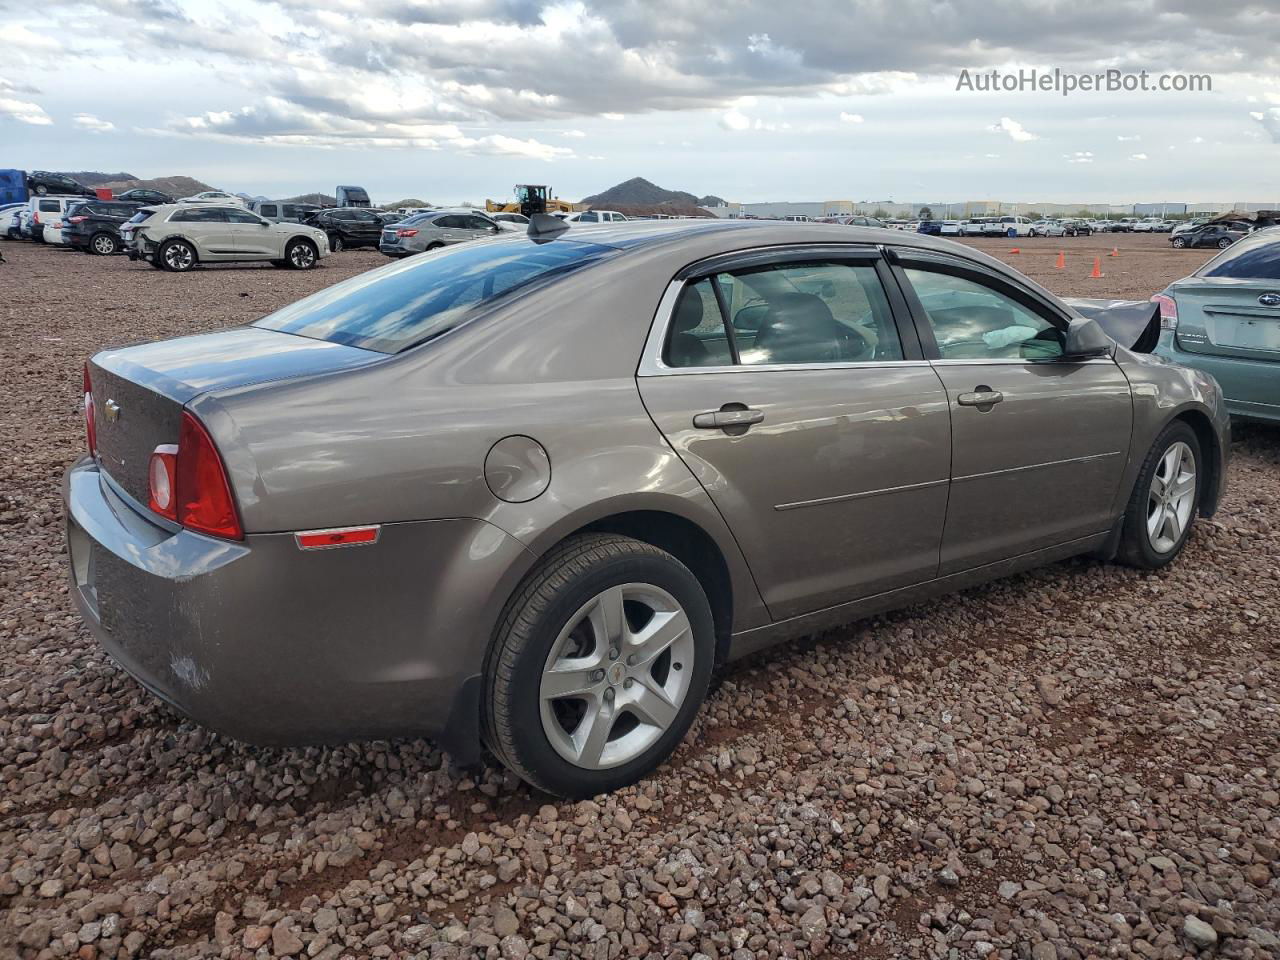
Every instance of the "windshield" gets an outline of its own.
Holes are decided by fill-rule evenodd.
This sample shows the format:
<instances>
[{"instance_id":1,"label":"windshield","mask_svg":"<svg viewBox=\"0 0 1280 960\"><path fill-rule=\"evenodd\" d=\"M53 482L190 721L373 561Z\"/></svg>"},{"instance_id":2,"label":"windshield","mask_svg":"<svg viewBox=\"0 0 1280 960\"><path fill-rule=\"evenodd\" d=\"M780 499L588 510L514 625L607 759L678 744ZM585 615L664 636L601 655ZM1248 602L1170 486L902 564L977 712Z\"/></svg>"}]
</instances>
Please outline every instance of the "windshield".
<instances>
[{"instance_id":1,"label":"windshield","mask_svg":"<svg viewBox=\"0 0 1280 960\"><path fill-rule=\"evenodd\" d=\"M449 330L486 305L615 255L618 249L603 245L567 240L539 243L523 239L517 242L475 243L409 260L363 274L322 291L259 320L254 326L386 353L397 353Z\"/></svg>"}]
</instances>

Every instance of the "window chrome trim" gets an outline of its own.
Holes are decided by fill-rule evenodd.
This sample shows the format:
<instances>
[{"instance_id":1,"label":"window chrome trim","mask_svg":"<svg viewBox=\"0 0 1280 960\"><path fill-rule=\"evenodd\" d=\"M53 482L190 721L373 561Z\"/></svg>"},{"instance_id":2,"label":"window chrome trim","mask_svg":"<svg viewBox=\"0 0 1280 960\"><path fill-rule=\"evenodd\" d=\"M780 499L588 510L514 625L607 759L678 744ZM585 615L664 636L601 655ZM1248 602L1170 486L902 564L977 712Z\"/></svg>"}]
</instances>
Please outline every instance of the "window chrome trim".
<instances>
[{"instance_id":1,"label":"window chrome trim","mask_svg":"<svg viewBox=\"0 0 1280 960\"><path fill-rule=\"evenodd\" d=\"M893 360L773 364L753 364L677 367L668 366L663 359L663 348L679 297L687 283L702 279L692 277L688 280L672 279L660 301L646 341L642 358L637 371L637 377L667 376L681 376L699 374L728 374L767 371L786 372L812 370L929 367L931 362L926 359L916 360Z\"/></svg>"},{"instance_id":2,"label":"window chrome trim","mask_svg":"<svg viewBox=\"0 0 1280 960\"><path fill-rule=\"evenodd\" d=\"M1115 361L1109 357L1093 357L1077 359L1059 356L1039 359L1015 358L991 358L987 359L973 358L936 359L928 362L935 366L1015 365L1034 366L1065 363L1080 364L1105 364L1114 365Z\"/></svg>"}]
</instances>

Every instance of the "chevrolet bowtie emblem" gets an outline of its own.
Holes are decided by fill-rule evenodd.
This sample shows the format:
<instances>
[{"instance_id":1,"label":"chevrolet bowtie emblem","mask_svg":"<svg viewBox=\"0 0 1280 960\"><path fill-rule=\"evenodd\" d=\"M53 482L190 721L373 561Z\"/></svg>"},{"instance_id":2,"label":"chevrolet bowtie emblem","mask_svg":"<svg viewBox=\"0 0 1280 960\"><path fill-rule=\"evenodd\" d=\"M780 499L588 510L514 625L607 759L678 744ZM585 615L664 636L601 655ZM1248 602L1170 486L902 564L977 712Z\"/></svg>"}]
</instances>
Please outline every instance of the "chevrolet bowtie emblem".
<instances>
[{"instance_id":1,"label":"chevrolet bowtie emblem","mask_svg":"<svg viewBox=\"0 0 1280 960\"><path fill-rule=\"evenodd\" d=\"M108 399L104 405L105 414L107 421L113 423L119 421L121 409L119 404L112 399Z\"/></svg>"}]
</instances>

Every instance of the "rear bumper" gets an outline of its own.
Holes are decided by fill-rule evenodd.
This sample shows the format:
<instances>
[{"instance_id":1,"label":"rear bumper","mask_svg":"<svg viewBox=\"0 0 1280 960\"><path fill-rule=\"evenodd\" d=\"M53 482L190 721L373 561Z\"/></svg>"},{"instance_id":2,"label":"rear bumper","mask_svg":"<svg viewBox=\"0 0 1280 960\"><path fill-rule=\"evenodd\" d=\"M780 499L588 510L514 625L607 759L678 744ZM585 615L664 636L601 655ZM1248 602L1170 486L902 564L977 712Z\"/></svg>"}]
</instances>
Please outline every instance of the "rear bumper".
<instances>
[{"instance_id":1,"label":"rear bumper","mask_svg":"<svg viewBox=\"0 0 1280 960\"><path fill-rule=\"evenodd\" d=\"M483 520L459 519L384 525L376 545L301 552L290 534L252 534L239 544L158 525L153 516L122 495L87 457L68 469L64 481L71 593L88 626L113 658L152 692L203 725L251 743L292 745L420 735L435 738L460 762L478 758L478 677L494 620L512 584L528 567L530 554L516 541Z\"/></svg>"},{"instance_id":2,"label":"rear bumper","mask_svg":"<svg viewBox=\"0 0 1280 960\"><path fill-rule=\"evenodd\" d=\"M1175 338L1167 330L1162 336L1154 352L1165 359L1212 375L1220 384L1226 409L1232 416L1280 423L1280 359L1273 361L1221 356L1184 350L1179 347Z\"/></svg>"}]
</instances>

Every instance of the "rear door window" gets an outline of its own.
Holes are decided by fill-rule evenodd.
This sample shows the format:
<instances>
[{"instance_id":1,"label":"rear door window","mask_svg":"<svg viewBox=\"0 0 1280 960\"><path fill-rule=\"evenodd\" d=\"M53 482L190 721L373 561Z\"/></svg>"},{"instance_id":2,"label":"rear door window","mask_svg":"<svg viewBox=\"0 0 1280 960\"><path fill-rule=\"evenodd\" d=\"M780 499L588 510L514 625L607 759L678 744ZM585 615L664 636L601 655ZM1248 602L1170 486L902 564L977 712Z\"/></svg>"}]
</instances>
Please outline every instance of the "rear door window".
<instances>
[{"instance_id":1,"label":"rear door window","mask_svg":"<svg viewBox=\"0 0 1280 960\"><path fill-rule=\"evenodd\" d=\"M220 222L227 222L226 212L220 209L213 209L206 207L198 207L194 206L176 211L170 218L170 222L195 222L199 223Z\"/></svg>"},{"instance_id":2,"label":"rear door window","mask_svg":"<svg viewBox=\"0 0 1280 960\"><path fill-rule=\"evenodd\" d=\"M278 214L277 206L274 204L261 204L259 210L260 214L264 217L276 217Z\"/></svg>"}]
</instances>

